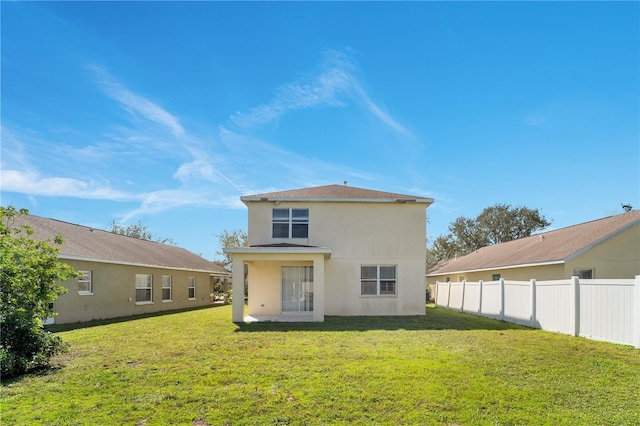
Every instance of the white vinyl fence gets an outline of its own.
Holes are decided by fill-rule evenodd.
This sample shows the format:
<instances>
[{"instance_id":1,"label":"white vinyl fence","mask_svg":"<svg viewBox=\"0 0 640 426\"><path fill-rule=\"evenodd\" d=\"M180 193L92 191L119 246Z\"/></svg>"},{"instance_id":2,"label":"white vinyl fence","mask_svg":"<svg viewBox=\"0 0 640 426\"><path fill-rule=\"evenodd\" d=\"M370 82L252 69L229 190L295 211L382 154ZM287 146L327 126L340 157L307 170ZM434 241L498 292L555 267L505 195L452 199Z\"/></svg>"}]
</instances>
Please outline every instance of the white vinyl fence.
<instances>
[{"instance_id":1,"label":"white vinyl fence","mask_svg":"<svg viewBox=\"0 0 640 426\"><path fill-rule=\"evenodd\" d=\"M541 329L599 340L630 345L640 348L640 275L633 279L579 279L575 276L570 279L549 281L512 281L504 280L485 282L436 282L436 305Z\"/></svg>"}]
</instances>

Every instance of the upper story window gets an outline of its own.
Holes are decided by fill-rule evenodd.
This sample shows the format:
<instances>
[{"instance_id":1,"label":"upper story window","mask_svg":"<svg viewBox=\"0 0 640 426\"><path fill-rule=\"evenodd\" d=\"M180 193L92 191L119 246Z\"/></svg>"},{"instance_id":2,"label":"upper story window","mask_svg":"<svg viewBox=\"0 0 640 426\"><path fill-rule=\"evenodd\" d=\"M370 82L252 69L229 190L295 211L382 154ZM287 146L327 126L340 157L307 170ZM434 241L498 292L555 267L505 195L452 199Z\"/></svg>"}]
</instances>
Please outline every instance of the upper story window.
<instances>
[{"instance_id":1,"label":"upper story window","mask_svg":"<svg viewBox=\"0 0 640 426\"><path fill-rule=\"evenodd\" d=\"M308 238L309 214L309 209L285 208L274 208L272 215L272 234L273 238Z\"/></svg>"}]
</instances>

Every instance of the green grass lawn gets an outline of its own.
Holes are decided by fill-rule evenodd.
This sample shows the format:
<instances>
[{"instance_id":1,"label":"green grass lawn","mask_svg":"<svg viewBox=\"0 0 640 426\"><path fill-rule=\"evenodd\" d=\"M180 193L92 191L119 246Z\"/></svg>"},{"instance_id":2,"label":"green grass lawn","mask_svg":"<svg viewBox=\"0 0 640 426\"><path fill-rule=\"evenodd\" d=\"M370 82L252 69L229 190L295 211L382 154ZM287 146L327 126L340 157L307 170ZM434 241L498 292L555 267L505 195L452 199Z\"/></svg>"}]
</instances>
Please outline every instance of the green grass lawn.
<instances>
[{"instance_id":1,"label":"green grass lawn","mask_svg":"<svg viewBox=\"0 0 640 426\"><path fill-rule=\"evenodd\" d=\"M230 305L204 309L103 324L59 332L63 339L71 344L70 352L54 360L53 368L2 383L0 425L74 424L153 425L176 424L199 425L372 424L407 425L527 425L531 424L568 425L640 425L640 351L628 346L616 345L556 334L437 308L428 308L426 317L328 317L324 323L272 323L233 325Z\"/></svg>"}]
</instances>

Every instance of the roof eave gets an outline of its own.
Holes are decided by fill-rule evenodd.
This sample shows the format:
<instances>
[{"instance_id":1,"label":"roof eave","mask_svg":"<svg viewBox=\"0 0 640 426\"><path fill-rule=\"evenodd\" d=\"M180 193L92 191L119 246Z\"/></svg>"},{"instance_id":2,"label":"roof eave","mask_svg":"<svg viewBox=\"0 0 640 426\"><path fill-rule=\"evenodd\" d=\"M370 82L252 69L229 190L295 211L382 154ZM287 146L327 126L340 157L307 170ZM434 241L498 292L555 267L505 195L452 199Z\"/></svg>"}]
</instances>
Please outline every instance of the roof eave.
<instances>
[{"instance_id":1,"label":"roof eave","mask_svg":"<svg viewBox=\"0 0 640 426\"><path fill-rule=\"evenodd\" d=\"M372 203L414 203L430 205L434 202L434 199L417 197L413 198L356 198L358 197L344 198L318 197L270 197L244 196L240 200L246 205L251 202L349 202Z\"/></svg>"},{"instance_id":2,"label":"roof eave","mask_svg":"<svg viewBox=\"0 0 640 426\"><path fill-rule=\"evenodd\" d=\"M58 258L62 260L71 260L92 262L110 264L130 266L143 267L161 269L167 269L184 271L199 272L222 276L231 274L228 272L224 272L208 269L190 268L178 267L163 265L147 264L106 259L94 258L64 254L59 254Z\"/></svg>"},{"instance_id":3,"label":"roof eave","mask_svg":"<svg viewBox=\"0 0 640 426\"><path fill-rule=\"evenodd\" d=\"M224 248L222 252L229 254L285 254L283 255L292 254L323 254L326 259L331 257L332 251L330 248L322 247L231 247L229 248Z\"/></svg>"},{"instance_id":4,"label":"roof eave","mask_svg":"<svg viewBox=\"0 0 640 426\"><path fill-rule=\"evenodd\" d=\"M501 266L496 266L473 269L459 270L445 271L441 271L428 273L424 276L433 277L442 275L453 274L469 273L490 271L494 270L503 269L511 269L527 267L546 266L550 265L563 264L565 263L565 259L561 259L559 260L555 260L538 262L534 262L521 264Z\"/></svg>"}]
</instances>

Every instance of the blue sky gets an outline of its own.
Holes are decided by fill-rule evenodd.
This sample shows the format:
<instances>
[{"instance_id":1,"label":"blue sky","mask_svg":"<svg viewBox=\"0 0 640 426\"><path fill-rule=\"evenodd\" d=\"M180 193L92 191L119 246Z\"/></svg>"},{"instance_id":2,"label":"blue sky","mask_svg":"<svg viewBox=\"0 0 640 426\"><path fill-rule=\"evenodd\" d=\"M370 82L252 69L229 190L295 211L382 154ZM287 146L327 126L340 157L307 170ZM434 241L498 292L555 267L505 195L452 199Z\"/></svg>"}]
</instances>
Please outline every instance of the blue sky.
<instances>
[{"instance_id":1,"label":"blue sky","mask_svg":"<svg viewBox=\"0 0 640 426\"><path fill-rule=\"evenodd\" d=\"M504 203L540 209L555 229L621 212L622 202L640 208L640 7L638 2L403 2L301 2L1 2L1 204L27 208L34 214L105 229L112 220L144 223L153 232L211 260L219 248L215 235L226 229L246 228L247 214L240 195L337 183L435 198L428 210L430 240L447 232L448 224L459 216L475 217L487 206Z\"/></svg>"}]
</instances>

